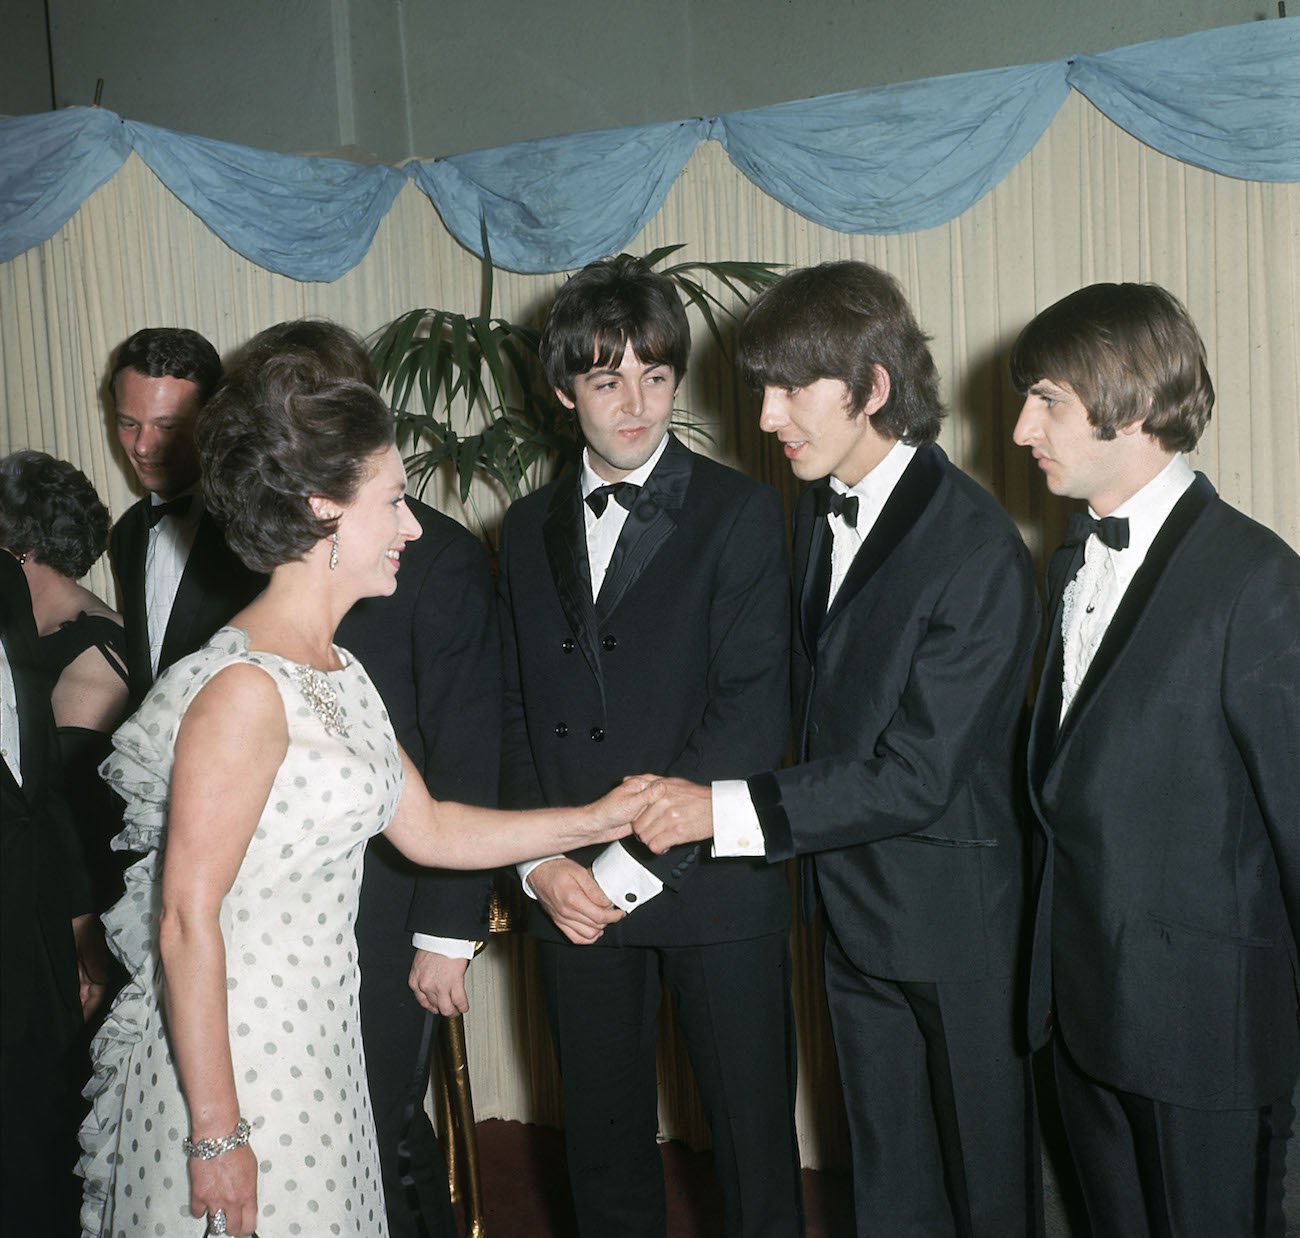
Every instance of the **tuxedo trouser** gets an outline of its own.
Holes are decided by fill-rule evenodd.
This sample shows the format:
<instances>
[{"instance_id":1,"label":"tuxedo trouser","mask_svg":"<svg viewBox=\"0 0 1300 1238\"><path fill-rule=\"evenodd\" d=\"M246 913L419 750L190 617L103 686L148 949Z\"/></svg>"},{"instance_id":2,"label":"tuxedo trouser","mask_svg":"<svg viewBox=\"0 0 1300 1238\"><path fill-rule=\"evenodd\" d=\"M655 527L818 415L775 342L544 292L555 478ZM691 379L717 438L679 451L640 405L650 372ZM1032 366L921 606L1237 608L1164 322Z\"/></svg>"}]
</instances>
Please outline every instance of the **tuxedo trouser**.
<instances>
[{"instance_id":1,"label":"tuxedo trouser","mask_svg":"<svg viewBox=\"0 0 1300 1238\"><path fill-rule=\"evenodd\" d=\"M1286 1147L1294 1115L1291 1092L1260 1109L1212 1111L1180 1107L1110 1088L1084 1073L1072 1059L1059 1031L1053 1041L1053 1062L1062 1117L1094 1238L1282 1238L1285 1230L1282 1202Z\"/></svg>"},{"instance_id":2,"label":"tuxedo trouser","mask_svg":"<svg viewBox=\"0 0 1300 1238\"><path fill-rule=\"evenodd\" d=\"M662 1157L657 1142L656 1032L662 982L668 986L711 1130L715 1165L722 1193L725 1238L796 1238L803 1233L801 1182L794 1120L795 1042L790 987L791 965L786 932L748 940L683 947L585 946L539 941L539 952L547 1006L564 1085L566 1142L571 1187L582 1238L663 1238L666 1228Z\"/></svg>"},{"instance_id":3,"label":"tuxedo trouser","mask_svg":"<svg viewBox=\"0 0 1300 1238\"><path fill-rule=\"evenodd\" d=\"M69 1007L68 989L75 995L75 977L60 986L46 950L39 947L34 951L31 1006L23 1036L0 1047L0 1238L64 1238L78 1234L82 1181L74 1172L78 1157L77 1130L84 1107L79 1096L89 1072L79 1015Z\"/></svg>"},{"instance_id":4,"label":"tuxedo trouser","mask_svg":"<svg viewBox=\"0 0 1300 1238\"><path fill-rule=\"evenodd\" d=\"M1015 984L1011 978L956 983L899 982L860 972L828 932L825 956L826 987L850 1133L857 1235L861 1238L1011 1238L1043 1233L1039 1150L1029 1059L1016 1048Z\"/></svg>"},{"instance_id":5,"label":"tuxedo trouser","mask_svg":"<svg viewBox=\"0 0 1300 1238\"><path fill-rule=\"evenodd\" d=\"M412 954L409 935L404 942L395 939L386 952L376 948L377 942L361 948L360 1006L367 1078L372 1102L390 1238L456 1238L458 1231L449 1196L446 1169L441 1147L423 1106L430 1078L430 1055L421 1046L435 1044L438 1018L422 1008L407 985ZM426 1040L426 1022L435 1023Z\"/></svg>"}]
</instances>

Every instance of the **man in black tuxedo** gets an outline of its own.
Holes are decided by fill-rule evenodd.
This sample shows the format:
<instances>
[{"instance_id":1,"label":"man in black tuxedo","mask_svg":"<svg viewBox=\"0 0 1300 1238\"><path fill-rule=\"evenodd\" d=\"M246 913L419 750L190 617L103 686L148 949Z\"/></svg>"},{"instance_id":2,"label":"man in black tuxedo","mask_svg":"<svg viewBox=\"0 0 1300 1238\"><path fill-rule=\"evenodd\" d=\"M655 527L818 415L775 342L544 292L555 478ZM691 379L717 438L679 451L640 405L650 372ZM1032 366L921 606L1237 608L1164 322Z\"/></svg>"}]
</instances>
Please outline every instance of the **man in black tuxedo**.
<instances>
[{"instance_id":1,"label":"man in black tuxedo","mask_svg":"<svg viewBox=\"0 0 1300 1238\"><path fill-rule=\"evenodd\" d=\"M685 315L672 281L625 255L589 265L562 288L551 310L540 347L547 376L561 402L576 413L586 444L581 468L511 506L503 530L501 586L505 704L502 797L511 806L582 803L643 768L695 778L736 777L779 758L788 730L788 581L780 505L774 492L688 450L669 431L674 394L685 371L691 342ZM549 1014L565 1090L566 1147L580 1233L588 1238L663 1238L666 1221L657 1127L656 1022L663 982L671 991L711 1128L728 1236L790 1238L803 1230L794 1116L794 1050L788 939L789 899L784 872L758 864L718 863L692 845L656 859L632 841L524 866Z\"/></svg>"},{"instance_id":2,"label":"man in black tuxedo","mask_svg":"<svg viewBox=\"0 0 1300 1238\"><path fill-rule=\"evenodd\" d=\"M116 352L110 383L117 437L146 495L119 519L110 538L110 555L117 581L125 629L131 704L137 707L158 675L180 657L196 650L264 587L264 577L247 569L227 547L222 532L203 506L194 436L195 418L222 378L221 361L212 345L198 333L184 328L145 328L134 333Z\"/></svg>"},{"instance_id":3,"label":"man in black tuxedo","mask_svg":"<svg viewBox=\"0 0 1300 1238\"><path fill-rule=\"evenodd\" d=\"M450 873L411 865L381 834L367 846L356 929L361 985L362 1031L391 1238L457 1238L442 1152L424 1108L436 1019L468 1010L464 976L475 947L486 935L491 876L478 873ZM395 594L361 600L342 620L335 641L359 659L381 695L400 743L421 771L434 797L493 807L497 794L501 696L499 650L493 588L483 547L463 526L409 496L406 501L423 531L404 551ZM274 367L280 392L307 392L344 378L375 386L374 370L361 342L344 328L325 320L298 320L270 326L247 343L232 360L226 383L257 390Z\"/></svg>"},{"instance_id":4,"label":"man in black tuxedo","mask_svg":"<svg viewBox=\"0 0 1300 1238\"><path fill-rule=\"evenodd\" d=\"M1029 742L1031 794L1048 850L1036 918L1030 993L1030 1035L1044 1043L1055 1026L1054 1060L1063 1118L1094 1234L1238 1236L1282 1234L1282 1171L1297 1064L1296 931L1300 918L1300 558L1275 535L1227 505L1185 459L1209 420L1214 394L1199 333L1176 298L1155 285L1096 284L1066 297L1035 317L1012 350L1012 377L1026 397L1013 437L1033 452L1052 494L1088 501L1049 567L1050 639Z\"/></svg>"},{"instance_id":5,"label":"man in black tuxedo","mask_svg":"<svg viewBox=\"0 0 1300 1238\"><path fill-rule=\"evenodd\" d=\"M0 941L0 1120L4 1140L0 1160L0 1232L6 1235L71 1235L78 1232L79 1182L74 1176L80 1086L86 1077L76 1049L82 1023L102 998L107 960L98 924L91 913L92 892L74 824L61 793L62 767L46 681L36 655L36 632L26 580L17 559L0 548L0 878L3 882Z\"/></svg>"},{"instance_id":6,"label":"man in black tuxedo","mask_svg":"<svg viewBox=\"0 0 1300 1238\"><path fill-rule=\"evenodd\" d=\"M1017 1045L1015 1007L1024 882L1023 831L1015 793L1016 739L1039 618L1026 547L1005 512L934 445L943 413L930 350L895 279L866 264L842 261L792 273L757 299L741 331L740 371L764 395L760 426L776 435L796 477L811 484L798 501L794 537L796 611L793 672L799 765L705 788L675 780L635 825L652 850L713 836L715 855L760 856L770 862L804 854L805 902L819 889L826 919L826 986L850 1130L858 1233L893 1237L955 1235L999 1238L1039 1232L1036 1151L1026 1053Z\"/></svg>"},{"instance_id":7,"label":"man in black tuxedo","mask_svg":"<svg viewBox=\"0 0 1300 1238\"><path fill-rule=\"evenodd\" d=\"M476 946L486 939L491 875L422 869L402 858L381 835L367 847L357 926L363 1033L391 1238L457 1238L443 1157L423 1105L429 1082L431 1041L438 1016L454 1016L469 1010L463 977ZM482 544L459 523L408 497L407 504L421 525L423 535L406 546L394 595L361 600L340 624L336 642L359 657L386 705L400 744L421 770L434 797L488 806L496 804L501 710L500 653L492 582Z\"/></svg>"}]
</instances>

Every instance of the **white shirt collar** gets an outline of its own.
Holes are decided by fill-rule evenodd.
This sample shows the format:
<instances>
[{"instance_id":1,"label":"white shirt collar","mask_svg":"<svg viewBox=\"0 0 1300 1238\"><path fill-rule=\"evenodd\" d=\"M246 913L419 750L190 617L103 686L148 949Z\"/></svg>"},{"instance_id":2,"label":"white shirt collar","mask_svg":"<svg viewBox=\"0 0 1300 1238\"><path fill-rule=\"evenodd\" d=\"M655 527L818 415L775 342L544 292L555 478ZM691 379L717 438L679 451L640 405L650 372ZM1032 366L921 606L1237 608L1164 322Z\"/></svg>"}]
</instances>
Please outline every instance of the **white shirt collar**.
<instances>
[{"instance_id":1,"label":"white shirt collar","mask_svg":"<svg viewBox=\"0 0 1300 1238\"><path fill-rule=\"evenodd\" d=\"M666 431L657 448L643 464L631 472L621 480L637 485L644 485L654 470L666 448L670 435ZM582 465L580 481L581 492L584 498L601 485L608 484L590 467L589 450L585 445L582 452Z\"/></svg>"},{"instance_id":2,"label":"white shirt collar","mask_svg":"<svg viewBox=\"0 0 1300 1238\"><path fill-rule=\"evenodd\" d=\"M1120 554L1142 561L1163 524L1178 501L1194 480L1195 474L1182 453L1176 453L1162 471L1116 508L1111 515L1129 520L1129 546ZM1089 514L1096 518L1096 512L1089 506Z\"/></svg>"},{"instance_id":3,"label":"white shirt collar","mask_svg":"<svg viewBox=\"0 0 1300 1238\"><path fill-rule=\"evenodd\" d=\"M838 493L857 495L862 503L873 510L883 507L918 449L917 445L909 445L898 439L874 468L869 471L856 485L849 487L832 475L829 480L831 488Z\"/></svg>"}]
</instances>

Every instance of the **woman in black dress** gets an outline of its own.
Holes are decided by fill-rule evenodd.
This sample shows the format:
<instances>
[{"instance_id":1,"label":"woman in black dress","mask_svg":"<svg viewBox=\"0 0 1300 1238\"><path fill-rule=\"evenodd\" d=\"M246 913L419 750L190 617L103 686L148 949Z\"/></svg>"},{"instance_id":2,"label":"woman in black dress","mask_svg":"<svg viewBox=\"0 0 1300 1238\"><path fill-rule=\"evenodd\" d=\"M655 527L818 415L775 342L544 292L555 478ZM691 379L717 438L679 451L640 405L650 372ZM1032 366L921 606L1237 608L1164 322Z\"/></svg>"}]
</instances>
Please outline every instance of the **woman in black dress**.
<instances>
[{"instance_id":1,"label":"woman in black dress","mask_svg":"<svg viewBox=\"0 0 1300 1238\"><path fill-rule=\"evenodd\" d=\"M120 895L123 864L109 849L109 841L120 825L120 803L97 775L97 766L110 750L110 735L126 711L127 695L122 617L79 582L106 549L110 517L89 479L71 464L30 449L0 459L0 544L20 561L29 586L38 638L38 655L47 675L64 768L65 793L75 816L95 884L96 907L102 911Z\"/></svg>"}]
</instances>

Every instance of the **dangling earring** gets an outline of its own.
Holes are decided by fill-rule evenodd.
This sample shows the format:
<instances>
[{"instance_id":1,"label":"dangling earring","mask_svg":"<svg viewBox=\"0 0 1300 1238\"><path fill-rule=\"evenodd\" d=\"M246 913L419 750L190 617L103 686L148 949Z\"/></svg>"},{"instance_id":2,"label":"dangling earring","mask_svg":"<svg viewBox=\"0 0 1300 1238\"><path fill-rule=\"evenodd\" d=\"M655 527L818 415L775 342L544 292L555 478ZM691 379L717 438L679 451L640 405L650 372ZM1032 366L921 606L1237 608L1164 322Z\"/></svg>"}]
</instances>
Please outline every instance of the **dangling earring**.
<instances>
[{"instance_id":1,"label":"dangling earring","mask_svg":"<svg viewBox=\"0 0 1300 1238\"><path fill-rule=\"evenodd\" d=\"M330 539L331 547L329 559L329 570L333 571L337 569L339 558L339 536L337 530L331 534Z\"/></svg>"}]
</instances>

